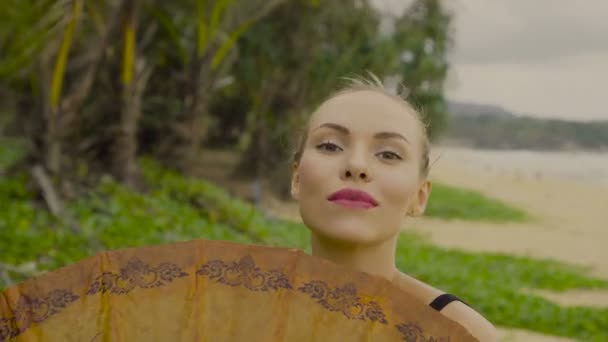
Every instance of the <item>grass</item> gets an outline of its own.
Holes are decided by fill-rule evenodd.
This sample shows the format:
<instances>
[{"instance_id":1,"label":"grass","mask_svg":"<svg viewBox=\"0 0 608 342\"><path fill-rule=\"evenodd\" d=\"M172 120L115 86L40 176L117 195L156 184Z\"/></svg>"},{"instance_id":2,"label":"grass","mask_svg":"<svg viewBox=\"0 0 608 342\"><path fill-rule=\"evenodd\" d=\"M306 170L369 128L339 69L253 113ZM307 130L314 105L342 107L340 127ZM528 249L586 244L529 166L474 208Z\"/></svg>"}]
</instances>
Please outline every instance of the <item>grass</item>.
<instances>
[{"instance_id":1,"label":"grass","mask_svg":"<svg viewBox=\"0 0 608 342\"><path fill-rule=\"evenodd\" d=\"M529 219L528 214L524 211L520 209L512 207L500 201L489 198L477 192L473 191L435 183L431 195L426 212L426 216L444 219L457 219L475 221L506 222L523 222Z\"/></svg>"},{"instance_id":2,"label":"grass","mask_svg":"<svg viewBox=\"0 0 608 342\"><path fill-rule=\"evenodd\" d=\"M14 266L19 272L9 272L13 282L22 280L38 270L51 270L106 249L181 241L196 238L218 239L302 248L308 252L308 231L303 225L263 216L250 205L231 197L221 188L205 181L188 179L174 173L163 170L150 160L143 160L142 166L152 190L145 194L134 193L109 179L105 179L85 197L69 204L68 208L79 223L82 233L75 234L35 205L25 186L25 176L0 180L0 207L7 209L0 211L0 262ZM495 254L476 253L440 248L411 233L404 233L400 239L397 258L398 266L404 271L428 283L460 296L495 324L592 341L608 341L608 309L577 307L565 308L520 290L527 288L548 289L558 291L589 288L608 288L608 282L585 275L585 270L555 262ZM0 279L0 289L8 284Z\"/></svg>"},{"instance_id":3,"label":"grass","mask_svg":"<svg viewBox=\"0 0 608 342\"><path fill-rule=\"evenodd\" d=\"M23 144L23 142L17 139L2 137L0 137L0 172L6 167L23 157L25 150Z\"/></svg>"},{"instance_id":4,"label":"grass","mask_svg":"<svg viewBox=\"0 0 608 342\"><path fill-rule=\"evenodd\" d=\"M590 341L594 340L601 341L608 340L608 308L562 307L538 296L530 295L523 292L526 287L559 291L581 288L608 288L608 281L585 276L585 269L566 265L557 262L505 255L485 253L473 253L436 247L415 236L402 236L399 246L397 261L400 268L419 279L449 292L457 294L496 325L518 328Z\"/></svg>"}]
</instances>

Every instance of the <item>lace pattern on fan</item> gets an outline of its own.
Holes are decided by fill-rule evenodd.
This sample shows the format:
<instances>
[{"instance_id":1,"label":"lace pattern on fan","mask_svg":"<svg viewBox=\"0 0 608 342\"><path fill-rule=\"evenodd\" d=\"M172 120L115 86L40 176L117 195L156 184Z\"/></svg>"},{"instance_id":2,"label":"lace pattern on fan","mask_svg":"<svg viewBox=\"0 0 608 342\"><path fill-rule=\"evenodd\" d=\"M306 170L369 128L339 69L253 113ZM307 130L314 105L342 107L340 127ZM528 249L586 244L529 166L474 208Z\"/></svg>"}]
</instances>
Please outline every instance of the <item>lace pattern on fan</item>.
<instances>
[{"instance_id":1,"label":"lace pattern on fan","mask_svg":"<svg viewBox=\"0 0 608 342\"><path fill-rule=\"evenodd\" d=\"M323 281L311 281L298 288L299 291L308 294L320 304L328 310L340 312L348 318L353 319L376 321L384 324L388 323L381 307L374 301L363 303L358 295L355 286L351 283L341 287L332 289Z\"/></svg>"},{"instance_id":2,"label":"lace pattern on fan","mask_svg":"<svg viewBox=\"0 0 608 342\"><path fill-rule=\"evenodd\" d=\"M188 276L188 273L182 271L180 267L171 263L162 263L155 267L151 267L137 258L133 258L127 263L126 267L122 268L120 273L106 272L95 278L88 290L87 294L92 295L99 292L103 293L108 292L114 294L124 294L128 293L137 287L142 288L153 288L163 286L178 278Z\"/></svg>"},{"instance_id":3,"label":"lace pattern on fan","mask_svg":"<svg viewBox=\"0 0 608 342\"><path fill-rule=\"evenodd\" d=\"M15 309L13 311L15 315L7 317L0 317L0 341L4 341L16 337L30 328L33 323L40 323L59 312L72 303L80 298L72 292L64 289L52 290L47 296L35 298L25 295L20 297Z\"/></svg>"},{"instance_id":4,"label":"lace pattern on fan","mask_svg":"<svg viewBox=\"0 0 608 342\"><path fill-rule=\"evenodd\" d=\"M221 260L213 260L206 263L197 270L197 275L206 276L210 279L229 286L243 286L249 290L260 291L277 290L281 288L286 289L291 289L292 287L287 277L282 271L278 270L262 271L255 263L252 257L248 255L235 262L227 263Z\"/></svg>"},{"instance_id":5,"label":"lace pattern on fan","mask_svg":"<svg viewBox=\"0 0 608 342\"><path fill-rule=\"evenodd\" d=\"M422 328L418 325L414 323L405 323L396 325L397 330L402 334L403 341L408 342L449 342L451 338L447 337L438 337L440 338L432 337L426 337L424 336Z\"/></svg>"},{"instance_id":6,"label":"lace pattern on fan","mask_svg":"<svg viewBox=\"0 0 608 342\"><path fill-rule=\"evenodd\" d=\"M84 294L89 296L104 293L111 295L120 295L128 293L138 288L156 288L165 286L179 279L191 276L175 263L163 263L153 266L134 257L117 273L111 272L104 272L95 277L92 283L83 290ZM210 260L196 270L196 275L206 277L215 282L230 286L242 286L253 291L266 291L282 289L291 290L296 288L289 280L286 274L279 270L263 271L249 254L237 261ZM67 289L56 289L43 296L33 296L22 294L11 316L0 317L0 342L19 336L34 324L39 324L61 311L79 299L78 295ZM309 296L327 310L340 313L351 319L363 320L385 324L389 323L381 306L373 301L363 302L352 282L341 287L332 288L323 281L313 280L300 285L297 290ZM404 342L448 342L450 337L425 337L422 328L412 322L395 325Z\"/></svg>"}]
</instances>

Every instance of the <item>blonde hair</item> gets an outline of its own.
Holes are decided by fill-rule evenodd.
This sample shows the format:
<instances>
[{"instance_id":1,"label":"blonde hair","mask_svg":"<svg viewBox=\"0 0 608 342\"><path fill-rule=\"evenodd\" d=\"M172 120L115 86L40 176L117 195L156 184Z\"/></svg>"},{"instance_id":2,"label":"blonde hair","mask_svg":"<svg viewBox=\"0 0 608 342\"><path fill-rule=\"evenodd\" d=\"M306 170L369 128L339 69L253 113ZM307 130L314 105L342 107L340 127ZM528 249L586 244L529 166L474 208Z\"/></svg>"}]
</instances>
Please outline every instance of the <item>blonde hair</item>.
<instances>
[{"instance_id":1,"label":"blonde hair","mask_svg":"<svg viewBox=\"0 0 608 342\"><path fill-rule=\"evenodd\" d=\"M389 89L376 75L371 72L367 72L367 77L363 76L346 77L342 78L347 84L326 98L325 102L339 95L361 91L374 91L382 94L400 103L410 113L416 118L420 125L422 136L421 167L420 172L424 177L428 176L429 170L430 148L430 144L427 132L427 126L424 124L421 113L413 107L406 99L409 94L409 90L401 84L397 84L396 89ZM300 161L308 135L308 127L305 127L299 138L297 147L292 156L292 165L296 164Z\"/></svg>"}]
</instances>

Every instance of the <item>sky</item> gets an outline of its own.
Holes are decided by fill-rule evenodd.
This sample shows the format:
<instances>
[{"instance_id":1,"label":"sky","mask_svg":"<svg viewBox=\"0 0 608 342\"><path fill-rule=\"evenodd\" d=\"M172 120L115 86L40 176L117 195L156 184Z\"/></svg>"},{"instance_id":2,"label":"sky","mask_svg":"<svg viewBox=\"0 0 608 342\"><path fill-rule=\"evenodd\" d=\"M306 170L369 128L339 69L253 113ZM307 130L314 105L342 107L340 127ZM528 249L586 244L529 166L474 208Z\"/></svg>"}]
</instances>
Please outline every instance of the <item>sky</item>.
<instances>
[{"instance_id":1,"label":"sky","mask_svg":"<svg viewBox=\"0 0 608 342\"><path fill-rule=\"evenodd\" d=\"M519 114L548 118L558 118L572 120L586 120L608 119L608 35L608 0L444 0L444 5L453 15L453 33L454 45L449 54L451 69L446 85L446 96L452 100L498 105ZM403 11L412 0L372 0L379 8Z\"/></svg>"}]
</instances>

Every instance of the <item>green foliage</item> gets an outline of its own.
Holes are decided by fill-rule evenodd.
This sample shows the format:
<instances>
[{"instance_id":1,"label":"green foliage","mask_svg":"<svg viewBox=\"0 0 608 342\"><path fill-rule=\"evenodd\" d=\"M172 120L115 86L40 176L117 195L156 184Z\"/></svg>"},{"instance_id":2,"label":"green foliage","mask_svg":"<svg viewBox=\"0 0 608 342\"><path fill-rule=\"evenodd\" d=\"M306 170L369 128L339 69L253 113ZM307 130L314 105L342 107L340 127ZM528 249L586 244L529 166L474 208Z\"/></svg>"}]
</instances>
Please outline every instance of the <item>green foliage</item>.
<instances>
[{"instance_id":1,"label":"green foliage","mask_svg":"<svg viewBox=\"0 0 608 342\"><path fill-rule=\"evenodd\" d=\"M200 238L217 239L301 248L309 252L308 231L303 225L266 217L250 205L229 196L222 188L205 181L184 178L178 174L162 169L152 160L146 158L141 164L151 189L145 194L133 193L110 179L105 179L86 196L69 204L69 209L79 224L82 233L75 234L36 205L26 187L24 175L0 180L0 206L9 209L0 211L0 248L3 252L0 261L22 270L33 264L34 270L29 272L8 272L14 281L20 281L40 270L52 270L103 250ZM544 289L557 291L591 288L608 288L607 281L584 276L585 269L549 261L495 254L467 252L436 247L414 234L404 233L399 241L397 259L398 266L407 273L446 291L457 294L497 325L520 328L586 340L604 340L608 338L608 310L582 307L564 308L539 297L525 293L522 289ZM7 285L0 276L0 288Z\"/></svg>"},{"instance_id":2,"label":"green foliage","mask_svg":"<svg viewBox=\"0 0 608 342\"><path fill-rule=\"evenodd\" d=\"M397 55L388 49L382 50L378 48L389 46L394 49L398 47L389 39L380 37L378 33L379 18L366 1L357 6L350 0L336 0L317 6L306 0L288 2L271 12L266 19L256 24L239 42L239 52L249 58L240 58L235 64L233 70L236 81L223 92L221 102L241 104L241 108L233 106L216 106L218 117L223 129L215 132L215 140L226 139L225 131L231 128L244 132L239 137L238 146L244 149L240 172L240 176L251 176L246 173L268 174L276 169L276 165L286 160L290 152L286 142L293 144L294 131L298 129L317 105L333 92L342 82L341 77L360 73L369 68L382 77L399 70L393 66ZM284 179L287 168L281 168L282 174L272 176ZM235 115L241 116L240 120L235 120Z\"/></svg>"},{"instance_id":3,"label":"green foliage","mask_svg":"<svg viewBox=\"0 0 608 342\"><path fill-rule=\"evenodd\" d=\"M445 291L456 294L496 325L525 329L550 334L572 337L587 341L602 341L608 338L608 308L562 307L540 297L523 293L522 289L533 288L560 291L577 288L608 288L608 281L583 276L585 269L566 265L555 262L497 254L475 253L438 248L425 242L415 235L403 234L398 248L397 263L401 269L413 276Z\"/></svg>"},{"instance_id":4,"label":"green foliage","mask_svg":"<svg viewBox=\"0 0 608 342\"><path fill-rule=\"evenodd\" d=\"M62 19L67 2L63 0L59 1L43 0L38 1L4 0L0 2L0 80L11 81L15 78L26 76L24 69L32 67L38 54L57 37L65 25Z\"/></svg>"},{"instance_id":5,"label":"green foliage","mask_svg":"<svg viewBox=\"0 0 608 342\"><path fill-rule=\"evenodd\" d=\"M0 4L0 74L0 91L5 89L15 100L11 107L16 113L10 120L13 135L26 135L39 154L35 155L47 169L72 172L77 159L106 172L123 176L135 163L132 151L154 154L183 169L190 167L193 157L201 144L212 142L233 147L237 144L244 148L243 169L269 175L274 166L285 160L289 151L287 144L308 114L342 82L341 77L372 71L382 78L400 77L411 90L410 100L420 107L434 137L444 118L442 86L447 68L445 60L449 38L449 18L437 0L418 0L402 15L396 15L394 35L384 34L381 15L369 1L336 0L323 2L314 0L130 1L30 1L8 0ZM124 78L137 82L120 82L121 58L124 54ZM413 53L412 61L403 62L402 55L406 50ZM132 30L124 27L132 19L136 24ZM127 83L134 93L124 91ZM122 48L123 37L129 37Z\"/></svg>"},{"instance_id":6,"label":"green foliage","mask_svg":"<svg viewBox=\"0 0 608 342\"><path fill-rule=\"evenodd\" d=\"M419 1L403 15L395 17L395 32L391 35L382 31L382 18L368 1L337 0L324 2L321 6L312 6L309 0L289 2L277 8L242 37L238 45L240 53L248 58L239 58L233 69L236 82L222 94L222 102L240 103L242 107L216 105L219 122L223 129L215 131L214 140L220 140L229 128L241 130L240 145L246 148L241 165L241 171L267 174L259 169L274 170L277 163L286 160L290 152L285 143L295 144L296 134L312 111L335 90L344 84L342 77L360 75L370 70L389 83L391 79L401 79L412 95L407 99L421 109L423 118L429 125L430 136L433 140L445 124L445 108L442 89L447 69L446 58L449 34L449 19L437 1ZM401 58L405 51L412 53L412 60L406 62ZM263 163L251 168L252 161ZM234 120L234 115L240 115L242 119ZM285 178L284 174L275 177Z\"/></svg>"},{"instance_id":7,"label":"green foliage","mask_svg":"<svg viewBox=\"0 0 608 342\"><path fill-rule=\"evenodd\" d=\"M15 139L5 138L0 137L0 172L5 169L12 165L24 157L26 151L23 147L23 141Z\"/></svg>"},{"instance_id":8,"label":"green foliage","mask_svg":"<svg viewBox=\"0 0 608 342\"><path fill-rule=\"evenodd\" d=\"M176 204L184 206L195 206L202 212L206 212L209 218L213 224L221 223L236 232L247 235L251 241L280 246L293 246L295 241L297 247L304 248L308 233L305 229L294 229L295 225L289 222L279 221L264 216L252 206L230 196L220 187L211 183L203 181L195 181L182 177L177 173L159 168L155 162L146 158L142 163L146 179L160 189L161 193L171 193Z\"/></svg>"},{"instance_id":9,"label":"green foliage","mask_svg":"<svg viewBox=\"0 0 608 342\"><path fill-rule=\"evenodd\" d=\"M489 198L479 193L472 191L441 184L434 183L426 212L427 216L444 219L458 219L474 221L513 222L521 222L527 220L529 217L523 210L511 207L500 201Z\"/></svg>"},{"instance_id":10,"label":"green foliage","mask_svg":"<svg viewBox=\"0 0 608 342\"><path fill-rule=\"evenodd\" d=\"M444 9L439 0L416 0L405 14L396 20L394 40L400 49L391 53L400 57L400 63L396 65L400 71L396 74L402 77L403 84L407 87L410 92L409 101L421 111L424 120L428 125L428 132L431 140L435 140L443 131L447 123L447 111L443 88L448 69L447 53L452 43L451 18Z\"/></svg>"}]
</instances>

